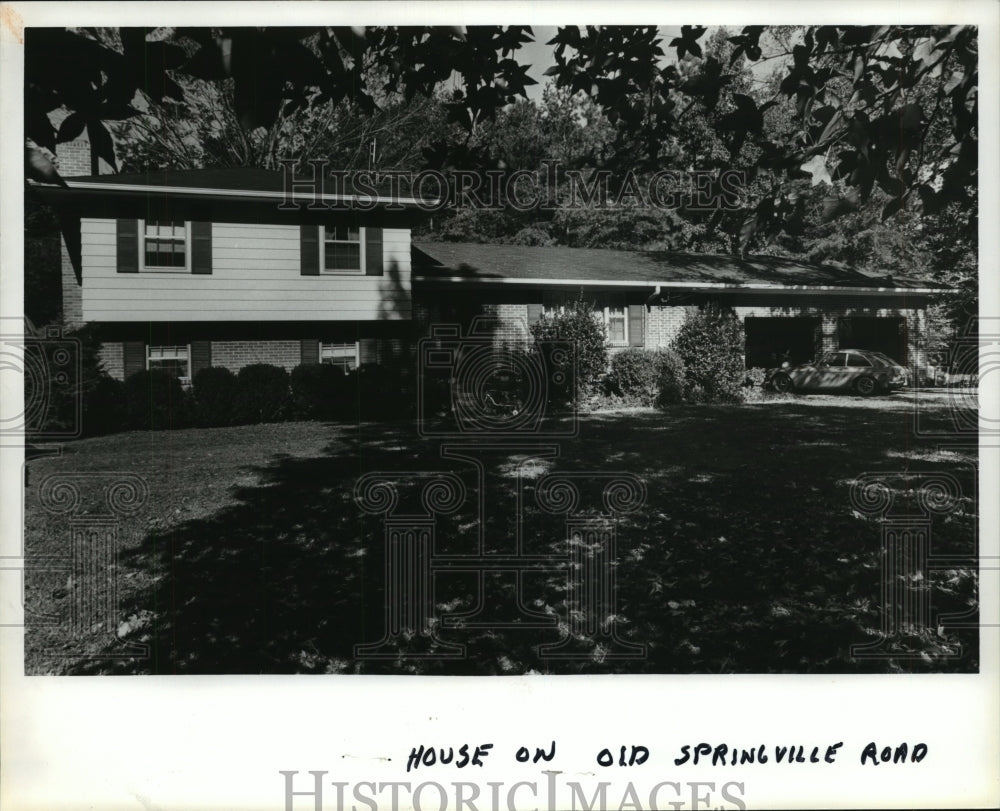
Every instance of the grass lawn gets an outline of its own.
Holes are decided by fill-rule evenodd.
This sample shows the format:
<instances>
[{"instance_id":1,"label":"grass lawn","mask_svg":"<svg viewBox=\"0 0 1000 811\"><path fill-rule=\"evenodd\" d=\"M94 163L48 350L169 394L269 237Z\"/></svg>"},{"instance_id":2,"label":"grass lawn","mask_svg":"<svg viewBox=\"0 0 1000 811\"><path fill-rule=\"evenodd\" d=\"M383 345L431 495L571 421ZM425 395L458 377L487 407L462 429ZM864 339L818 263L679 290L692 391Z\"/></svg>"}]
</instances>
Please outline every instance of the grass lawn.
<instances>
[{"instance_id":1,"label":"grass lawn","mask_svg":"<svg viewBox=\"0 0 1000 811\"><path fill-rule=\"evenodd\" d=\"M519 624L513 577L486 575L481 591L474 572L443 573L435 578L435 615L468 615L483 600L482 624L468 619L440 632L441 639L468 645L465 658L357 660L353 645L381 639L385 621L383 531L379 518L362 516L352 498L357 477L372 471L452 470L461 477L469 492L468 504L437 521L436 552L465 553L478 542L475 470L459 460L441 458L438 442L419 439L408 423L341 425L315 422L123 434L68 443L62 456L33 459L26 494L26 673L430 673L434 674L977 671L976 630L947 630L903 641L923 652L916 658L853 660L849 646L871 641L880 624L880 524L851 507L850 484L865 472L948 472L957 478L963 494L956 510L932 521L932 554L976 555L976 450L939 450L937 440L913 432L912 393L870 400L825 396L733 406L681 406L662 412L597 413L582 417L579 437L562 441L559 457L541 467L577 472L630 471L645 479L645 505L618 525L617 626L621 638L648 645L646 658L626 662L604 657L598 648L589 659L565 661L539 658L536 646L559 641L567 627L566 572L527 572L522 582L525 604L553 624L540 628ZM97 627L74 636L65 622L77 583L51 561L69 550L68 519L42 509L37 488L50 473L84 474L79 511L97 515L102 494L100 472L129 471L145 478L150 494L143 508L120 523L117 635ZM482 529L488 552L508 549L514 533L516 453L498 451L487 457L487 481L493 494ZM926 574L934 612L973 613L977 602L977 568L958 562ZM535 554L566 554L562 517L541 514L528 493L523 505L526 550ZM923 427L946 426L950 417L946 396L926 394ZM900 492L893 509L920 516L914 493ZM147 645L146 656L122 645Z\"/></svg>"}]
</instances>

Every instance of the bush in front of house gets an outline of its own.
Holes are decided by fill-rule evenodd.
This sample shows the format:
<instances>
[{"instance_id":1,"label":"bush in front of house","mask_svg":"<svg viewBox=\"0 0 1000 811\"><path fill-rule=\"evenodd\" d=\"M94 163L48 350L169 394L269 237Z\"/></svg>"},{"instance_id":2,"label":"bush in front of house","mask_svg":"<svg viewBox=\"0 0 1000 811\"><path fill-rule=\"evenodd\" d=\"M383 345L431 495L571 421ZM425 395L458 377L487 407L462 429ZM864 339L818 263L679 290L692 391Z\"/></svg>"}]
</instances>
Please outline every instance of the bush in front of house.
<instances>
[{"instance_id":1,"label":"bush in front of house","mask_svg":"<svg viewBox=\"0 0 1000 811\"><path fill-rule=\"evenodd\" d=\"M575 346L577 396L586 396L593 392L608 367L609 346L604 323L596 317L593 304L580 298L562 311L549 315L545 315L531 326L531 332L547 369L559 365L551 350L561 342L567 342Z\"/></svg>"},{"instance_id":2,"label":"bush in front of house","mask_svg":"<svg viewBox=\"0 0 1000 811\"><path fill-rule=\"evenodd\" d=\"M128 417L126 387L124 382L106 375L100 375L86 394L83 406L83 435L88 436L95 436L119 432L127 425Z\"/></svg>"},{"instance_id":3,"label":"bush in front of house","mask_svg":"<svg viewBox=\"0 0 1000 811\"><path fill-rule=\"evenodd\" d=\"M269 364L260 363L246 366L238 371L234 410L238 422L251 424L283 420L289 414L289 375L283 368Z\"/></svg>"},{"instance_id":4,"label":"bush in front of house","mask_svg":"<svg viewBox=\"0 0 1000 811\"><path fill-rule=\"evenodd\" d=\"M657 352L657 394L656 405L661 406L675 405L683 402L685 397L686 371L681 357L671 349L662 349Z\"/></svg>"},{"instance_id":5,"label":"bush in front of house","mask_svg":"<svg viewBox=\"0 0 1000 811\"><path fill-rule=\"evenodd\" d=\"M612 354L609 372L605 378L605 386L607 393L620 399L623 405L642 406L655 406L658 400L660 387L661 366L664 359L664 351L631 348Z\"/></svg>"},{"instance_id":6,"label":"bush in front of house","mask_svg":"<svg viewBox=\"0 0 1000 811\"><path fill-rule=\"evenodd\" d=\"M183 427L190 421L190 410L187 396L177 378L165 370L155 368L137 372L129 376L125 382L126 420L129 428L140 430L159 430Z\"/></svg>"},{"instance_id":7,"label":"bush in front of house","mask_svg":"<svg viewBox=\"0 0 1000 811\"><path fill-rule=\"evenodd\" d=\"M349 410L352 399L356 396L357 383L353 374L346 374L342 368L333 365L312 363L299 365L292 370L290 378L291 411L296 419L329 419L342 418Z\"/></svg>"},{"instance_id":8,"label":"bush in front of house","mask_svg":"<svg viewBox=\"0 0 1000 811\"><path fill-rule=\"evenodd\" d=\"M679 331L671 347L682 360L685 372L684 399L691 402L725 403L741 401L745 376L744 357L744 328L736 315L728 310L711 305L695 313L689 314Z\"/></svg>"},{"instance_id":9,"label":"bush in front of house","mask_svg":"<svg viewBox=\"0 0 1000 811\"><path fill-rule=\"evenodd\" d=\"M231 425L236 421L235 408L237 389L237 378L229 369L221 367L207 367L198 371L193 378L193 393L195 420L198 427L213 427Z\"/></svg>"}]
</instances>

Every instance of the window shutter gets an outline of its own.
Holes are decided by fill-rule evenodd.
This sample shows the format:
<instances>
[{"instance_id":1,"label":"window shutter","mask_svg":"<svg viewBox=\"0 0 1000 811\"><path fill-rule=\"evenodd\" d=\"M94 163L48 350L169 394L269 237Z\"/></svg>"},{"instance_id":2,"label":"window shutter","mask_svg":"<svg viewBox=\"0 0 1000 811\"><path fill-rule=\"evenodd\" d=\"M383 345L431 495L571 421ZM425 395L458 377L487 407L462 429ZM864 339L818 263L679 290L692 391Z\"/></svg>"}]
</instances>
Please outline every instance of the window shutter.
<instances>
[{"instance_id":1,"label":"window shutter","mask_svg":"<svg viewBox=\"0 0 1000 811\"><path fill-rule=\"evenodd\" d=\"M850 348L853 343L853 322L851 318L847 317L842 317L838 319L838 348Z\"/></svg>"},{"instance_id":2,"label":"window shutter","mask_svg":"<svg viewBox=\"0 0 1000 811\"><path fill-rule=\"evenodd\" d=\"M628 304L628 311L629 346L644 346L644 327L645 305L641 304Z\"/></svg>"},{"instance_id":3,"label":"window shutter","mask_svg":"<svg viewBox=\"0 0 1000 811\"><path fill-rule=\"evenodd\" d=\"M137 273L139 268L139 243L138 220L134 219L117 219L116 224L116 241L117 273Z\"/></svg>"},{"instance_id":4,"label":"window shutter","mask_svg":"<svg viewBox=\"0 0 1000 811\"><path fill-rule=\"evenodd\" d=\"M527 318L529 327L537 322L541 319L543 312L543 305L540 303L529 303L527 306Z\"/></svg>"},{"instance_id":5,"label":"window shutter","mask_svg":"<svg viewBox=\"0 0 1000 811\"><path fill-rule=\"evenodd\" d=\"M366 250L365 275L370 276L382 276L384 272L383 263L383 247L382 228L377 228L367 227L364 229Z\"/></svg>"},{"instance_id":6,"label":"window shutter","mask_svg":"<svg viewBox=\"0 0 1000 811\"><path fill-rule=\"evenodd\" d=\"M190 372L192 380L199 370L211 367L211 341L192 341L190 345Z\"/></svg>"},{"instance_id":7,"label":"window shutter","mask_svg":"<svg viewBox=\"0 0 1000 811\"><path fill-rule=\"evenodd\" d=\"M316 364L320 363L320 341L313 339L304 339L300 341L300 364Z\"/></svg>"},{"instance_id":8,"label":"window shutter","mask_svg":"<svg viewBox=\"0 0 1000 811\"><path fill-rule=\"evenodd\" d=\"M212 222L194 221L191 224L192 250L192 274L212 274Z\"/></svg>"},{"instance_id":9,"label":"window shutter","mask_svg":"<svg viewBox=\"0 0 1000 811\"><path fill-rule=\"evenodd\" d=\"M125 341L123 347L123 357L124 375L126 379L135 373L146 370L146 344L142 341Z\"/></svg>"},{"instance_id":10,"label":"window shutter","mask_svg":"<svg viewBox=\"0 0 1000 811\"><path fill-rule=\"evenodd\" d=\"M315 225L301 225L300 230L300 275L319 275L319 227Z\"/></svg>"}]
</instances>

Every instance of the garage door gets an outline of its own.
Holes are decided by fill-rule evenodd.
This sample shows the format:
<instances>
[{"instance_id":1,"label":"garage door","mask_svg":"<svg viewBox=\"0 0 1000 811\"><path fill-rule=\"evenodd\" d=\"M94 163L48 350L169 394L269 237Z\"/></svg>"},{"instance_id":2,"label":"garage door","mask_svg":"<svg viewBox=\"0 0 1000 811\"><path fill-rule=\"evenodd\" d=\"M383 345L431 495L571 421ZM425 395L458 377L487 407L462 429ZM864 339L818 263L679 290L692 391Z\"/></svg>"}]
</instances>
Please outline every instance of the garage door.
<instances>
[{"instance_id":1,"label":"garage door","mask_svg":"<svg viewBox=\"0 0 1000 811\"><path fill-rule=\"evenodd\" d=\"M746 364L748 368L756 367L773 368L786 359L793 364L803 363L814 359L821 346L821 322L818 317L747 317L744 322L746 337Z\"/></svg>"},{"instance_id":2,"label":"garage door","mask_svg":"<svg viewBox=\"0 0 1000 811\"><path fill-rule=\"evenodd\" d=\"M867 349L884 353L905 366L908 362L906 318L901 317L848 317L839 319L838 326L839 348Z\"/></svg>"}]
</instances>

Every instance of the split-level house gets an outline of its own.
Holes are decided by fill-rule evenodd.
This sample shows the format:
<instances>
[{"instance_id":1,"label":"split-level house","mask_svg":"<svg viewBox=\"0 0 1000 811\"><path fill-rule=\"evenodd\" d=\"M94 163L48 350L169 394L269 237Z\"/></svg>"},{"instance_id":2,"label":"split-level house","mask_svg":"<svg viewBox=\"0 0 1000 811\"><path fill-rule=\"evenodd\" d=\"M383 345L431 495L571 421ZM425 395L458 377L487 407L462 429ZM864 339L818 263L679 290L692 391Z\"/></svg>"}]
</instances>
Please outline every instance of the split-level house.
<instances>
[{"instance_id":1,"label":"split-level house","mask_svg":"<svg viewBox=\"0 0 1000 811\"><path fill-rule=\"evenodd\" d=\"M296 185L290 198L283 172L239 169L71 176L64 169L65 186L45 188L45 195L60 212L63 224L63 312L68 326L94 324L103 343L101 355L107 373L120 379L145 368L165 367L187 381L201 368L218 365L234 371L260 361L291 369L301 363L333 363L347 369L397 358L413 361L416 342L436 322L468 324L475 315L490 314L503 339L524 335L531 322L581 296L595 305L614 348L668 346L689 312L711 301L732 308L745 323L747 367L773 365L777 357L800 362L837 347L877 349L912 367L921 366L927 302L941 287L919 279L873 275L839 267L783 259L413 241L410 231L426 216L428 201L405 196Z\"/></svg>"}]
</instances>

